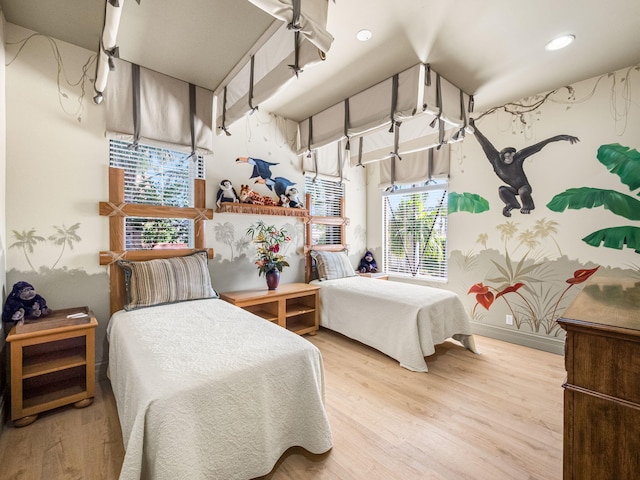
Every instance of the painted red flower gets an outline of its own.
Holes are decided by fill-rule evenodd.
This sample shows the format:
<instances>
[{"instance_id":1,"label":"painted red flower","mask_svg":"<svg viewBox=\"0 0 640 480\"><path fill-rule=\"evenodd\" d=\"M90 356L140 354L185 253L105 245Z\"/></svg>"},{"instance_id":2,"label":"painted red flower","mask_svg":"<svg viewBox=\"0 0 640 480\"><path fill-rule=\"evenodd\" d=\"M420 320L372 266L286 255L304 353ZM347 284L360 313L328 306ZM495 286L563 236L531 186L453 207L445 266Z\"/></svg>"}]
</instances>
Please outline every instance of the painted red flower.
<instances>
[{"instance_id":1,"label":"painted red flower","mask_svg":"<svg viewBox=\"0 0 640 480\"><path fill-rule=\"evenodd\" d=\"M580 269L575 271L573 278L567 279L566 283L572 284L577 284L585 282L589 278L600 268L598 266L592 269Z\"/></svg>"},{"instance_id":2,"label":"painted red flower","mask_svg":"<svg viewBox=\"0 0 640 480\"><path fill-rule=\"evenodd\" d=\"M504 289L496 295L496 299L508 293L512 293L517 292L517 290L521 288L525 284L521 283L517 283Z\"/></svg>"},{"instance_id":3,"label":"painted red flower","mask_svg":"<svg viewBox=\"0 0 640 480\"><path fill-rule=\"evenodd\" d=\"M280 245L279 244L275 244L271 246L270 245L269 250L274 253L278 253L280 249Z\"/></svg>"},{"instance_id":4,"label":"painted red flower","mask_svg":"<svg viewBox=\"0 0 640 480\"><path fill-rule=\"evenodd\" d=\"M468 294L476 293L476 301L486 309L488 310L492 303L493 303L494 297L493 293L489 291L489 286L484 286L482 282L479 283L475 284L469 289Z\"/></svg>"}]
</instances>

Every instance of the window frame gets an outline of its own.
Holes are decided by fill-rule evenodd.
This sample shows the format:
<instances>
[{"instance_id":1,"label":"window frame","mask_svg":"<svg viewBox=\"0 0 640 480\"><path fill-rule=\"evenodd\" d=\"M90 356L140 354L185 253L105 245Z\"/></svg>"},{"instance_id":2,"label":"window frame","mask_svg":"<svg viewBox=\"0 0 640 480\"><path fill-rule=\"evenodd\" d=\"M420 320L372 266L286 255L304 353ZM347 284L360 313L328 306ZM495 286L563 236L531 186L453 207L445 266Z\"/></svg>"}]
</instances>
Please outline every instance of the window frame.
<instances>
[{"instance_id":1,"label":"window frame","mask_svg":"<svg viewBox=\"0 0 640 480\"><path fill-rule=\"evenodd\" d=\"M123 193L125 202L132 205L149 206L149 212L154 212L153 207L193 208L195 200L195 180L205 180L204 160L200 155L192 156L187 153L165 147L143 144L134 145L125 141L114 139L109 139L109 163L111 168L120 168L124 170L124 178ZM164 248L194 248L196 224L193 218L172 216L161 216L153 215L132 215L124 217L125 249L131 251ZM167 240L148 243L144 241L154 237L158 240ZM153 224L166 226L153 232Z\"/></svg>"},{"instance_id":2,"label":"window frame","mask_svg":"<svg viewBox=\"0 0 640 480\"><path fill-rule=\"evenodd\" d=\"M383 193L381 201L382 207L382 242L383 270L389 274L431 281L444 282L448 281L448 180L431 180L422 184L401 186L396 186ZM425 215L423 227L431 230L427 232L428 239L426 245L421 240L405 242L406 237L401 238L402 244L394 243L388 230L399 232L403 230L415 231L420 225L418 220L412 224L402 215ZM395 198L395 213L390 203L392 198ZM390 227L391 221L403 227ZM414 255L406 255L409 247ZM397 254L399 247L405 252ZM396 253L392 252L395 247ZM424 234L421 230L420 235Z\"/></svg>"},{"instance_id":3,"label":"window frame","mask_svg":"<svg viewBox=\"0 0 640 480\"><path fill-rule=\"evenodd\" d=\"M307 207L309 211L309 215L316 220L310 223L310 235L307 241L311 246L326 245L345 245L346 242L344 230L342 223L337 223L331 219L342 219L344 215L344 209L345 187L344 183L311 176L305 176L305 191L306 195L309 199ZM329 202L326 197L333 197ZM319 196L325 197L319 200ZM329 240L321 242L318 240Z\"/></svg>"}]
</instances>

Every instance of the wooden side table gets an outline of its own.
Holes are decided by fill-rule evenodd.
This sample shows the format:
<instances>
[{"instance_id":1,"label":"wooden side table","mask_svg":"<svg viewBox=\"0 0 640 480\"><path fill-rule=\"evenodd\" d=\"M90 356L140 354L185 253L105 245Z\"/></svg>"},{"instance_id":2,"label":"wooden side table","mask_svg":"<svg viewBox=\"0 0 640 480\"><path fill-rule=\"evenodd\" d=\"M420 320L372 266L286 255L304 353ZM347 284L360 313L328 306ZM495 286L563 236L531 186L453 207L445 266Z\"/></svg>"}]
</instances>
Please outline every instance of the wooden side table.
<instances>
[{"instance_id":1,"label":"wooden side table","mask_svg":"<svg viewBox=\"0 0 640 480\"><path fill-rule=\"evenodd\" d=\"M12 327L6 339L10 346L11 418L15 427L21 427L33 423L41 412L70 404L80 408L90 405L93 401L95 389L95 329L98 324L94 315L86 306L59 310L43 318L23 325ZM83 312L85 316L78 318L68 318L66 316Z\"/></svg>"},{"instance_id":2,"label":"wooden side table","mask_svg":"<svg viewBox=\"0 0 640 480\"><path fill-rule=\"evenodd\" d=\"M277 290L257 289L220 293L221 299L253 313L267 320L271 321L300 335L306 334L315 335L318 329L318 293L319 287L304 283L294 283L290 284L281 284Z\"/></svg>"}]
</instances>

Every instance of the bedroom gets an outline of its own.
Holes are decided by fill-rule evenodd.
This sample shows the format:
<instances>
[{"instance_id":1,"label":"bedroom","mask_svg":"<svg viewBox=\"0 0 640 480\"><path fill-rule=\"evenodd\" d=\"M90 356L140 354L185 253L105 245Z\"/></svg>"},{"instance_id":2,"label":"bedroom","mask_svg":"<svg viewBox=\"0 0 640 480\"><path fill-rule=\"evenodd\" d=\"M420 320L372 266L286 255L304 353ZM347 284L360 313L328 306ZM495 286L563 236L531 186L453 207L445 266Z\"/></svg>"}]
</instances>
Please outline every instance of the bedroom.
<instances>
[{"instance_id":1,"label":"bedroom","mask_svg":"<svg viewBox=\"0 0 640 480\"><path fill-rule=\"evenodd\" d=\"M578 269L596 267L637 273L637 255L630 247L619 250L588 245L580 239L594 231L613 225L638 224L601 209L553 212L546 207L554 195L573 187L607 188L628 194L630 189L598 162L596 155L601 145L616 143L638 150L637 132L640 127L638 70L634 68L640 60L629 44L611 47L611 51L628 51L627 62L572 80L523 92L499 102L515 101L571 83L574 93L561 89L555 98L527 117L527 128L521 130L510 115L498 112L479 121L478 128L500 148L512 145L519 148L558 134L576 135L581 141L573 146L566 141L545 148L526 163L526 172L533 187L537 210L528 217L514 211L510 220L502 216L498 194L499 183L475 138L452 145L450 183L451 191L475 193L490 201L491 211L477 214L455 212L448 226L450 259L448 288L459 294L471 315L477 299L467 291L477 282L496 287L501 282L490 282L500 274L496 266L531 257L545 266L545 279L552 279L555 294ZM4 295L18 279L32 282L53 308L89 304L99 319L96 353L99 376L106 376L106 326L109 316L107 269L98 263L97 252L108 247L108 226L105 218L97 215L97 203L107 199L108 144L105 138L104 105L94 105L86 95L81 114L75 114L79 89L63 86L67 98L58 96L57 61L46 38L34 38L2 72L3 117L3 185L1 239ZM279 162L277 174L305 185L297 158L287 146L294 136L292 125L261 110L234 125L232 137L215 136L215 154L207 159L207 206L213 208L218 182L229 177L237 187L249 181L250 167L234 162L237 157L253 156ZM262 287L264 281L256 272L250 248L238 243L255 216L218 213L206 225L207 247L214 248L215 256L210 265L214 287L220 291ZM382 211L377 167L347 169L346 196L349 255L354 267L367 247L373 249L378 261L382 261ZM476 334L562 354L562 339L557 331L545 332L545 325L505 325L505 315L509 314L505 301L495 301L488 310L478 305L472 323ZM303 281L304 258L300 252L304 243L302 221L272 216L274 224L288 227L295 238L288 254L291 267L284 269L282 283ZM87 59L94 51L57 41L63 63L71 81L78 78ZM35 243L32 250L16 247L15 231L48 239L60 227L68 229L77 224L77 241L62 245L48 240ZM33 32L12 23L3 23L3 66L16 55L21 41ZM616 15L626 18L637 31L638 12L635 2L621 2ZM580 288L574 286L564 298L569 301ZM255 189L266 195L270 191L259 184ZM563 59L573 56L570 49Z\"/></svg>"}]
</instances>

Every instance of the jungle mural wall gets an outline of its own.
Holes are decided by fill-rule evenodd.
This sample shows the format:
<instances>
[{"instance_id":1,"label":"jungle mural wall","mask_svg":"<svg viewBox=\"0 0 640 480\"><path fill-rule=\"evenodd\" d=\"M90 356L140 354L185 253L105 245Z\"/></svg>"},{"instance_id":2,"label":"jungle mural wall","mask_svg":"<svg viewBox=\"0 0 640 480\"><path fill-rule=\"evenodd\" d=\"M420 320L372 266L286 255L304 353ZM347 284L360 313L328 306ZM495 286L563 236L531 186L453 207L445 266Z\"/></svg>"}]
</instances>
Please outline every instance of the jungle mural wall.
<instances>
[{"instance_id":1,"label":"jungle mural wall","mask_svg":"<svg viewBox=\"0 0 640 480\"><path fill-rule=\"evenodd\" d=\"M596 272L613 275L622 271L640 278L640 201L633 196L640 187L640 157L636 132L640 127L640 68L635 67L567 87L568 98L558 98L560 90L520 101L477 116L484 119L481 133L478 120L469 122L476 132L462 143L454 146L453 167L450 183L450 243L449 282L444 288L452 289L465 299L477 332L561 353L564 334L555 321L587 281ZM510 145L517 142L524 145L518 149L511 147L499 151L493 145ZM549 147L550 142L568 141L573 147ZM498 183L498 195L487 186ZM557 134L558 130L570 130L571 134ZM478 223L469 216L484 219ZM513 210L523 215L512 217ZM487 168L487 158L494 169ZM533 191L539 202L533 202ZM536 137L547 138L536 142Z\"/></svg>"}]
</instances>

